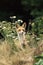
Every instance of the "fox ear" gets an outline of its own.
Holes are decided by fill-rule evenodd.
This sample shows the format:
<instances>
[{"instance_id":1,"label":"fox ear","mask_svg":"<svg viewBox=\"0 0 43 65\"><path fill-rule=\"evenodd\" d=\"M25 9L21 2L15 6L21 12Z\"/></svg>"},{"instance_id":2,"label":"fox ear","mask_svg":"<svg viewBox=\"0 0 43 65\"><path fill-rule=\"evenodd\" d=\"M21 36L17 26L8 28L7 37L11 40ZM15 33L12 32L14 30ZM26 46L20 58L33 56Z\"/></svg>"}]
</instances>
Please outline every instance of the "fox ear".
<instances>
[{"instance_id":1,"label":"fox ear","mask_svg":"<svg viewBox=\"0 0 43 65\"><path fill-rule=\"evenodd\" d=\"M22 27L26 28L26 24L25 22L22 26Z\"/></svg>"},{"instance_id":2,"label":"fox ear","mask_svg":"<svg viewBox=\"0 0 43 65\"><path fill-rule=\"evenodd\" d=\"M16 24L16 28L19 28L20 25L18 24Z\"/></svg>"}]
</instances>

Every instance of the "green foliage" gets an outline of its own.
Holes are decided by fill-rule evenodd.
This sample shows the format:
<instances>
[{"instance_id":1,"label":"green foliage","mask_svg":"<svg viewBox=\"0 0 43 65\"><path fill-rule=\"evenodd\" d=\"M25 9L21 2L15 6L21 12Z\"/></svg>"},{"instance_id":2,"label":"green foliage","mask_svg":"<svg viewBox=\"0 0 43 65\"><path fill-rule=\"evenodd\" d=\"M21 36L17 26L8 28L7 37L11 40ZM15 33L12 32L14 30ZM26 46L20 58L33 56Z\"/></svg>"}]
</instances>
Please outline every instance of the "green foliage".
<instances>
[{"instance_id":1,"label":"green foliage","mask_svg":"<svg viewBox=\"0 0 43 65\"><path fill-rule=\"evenodd\" d=\"M33 32L38 35L43 33L43 17L39 17L35 19L34 20Z\"/></svg>"},{"instance_id":2,"label":"green foliage","mask_svg":"<svg viewBox=\"0 0 43 65\"><path fill-rule=\"evenodd\" d=\"M22 4L25 5L29 4L27 5L30 6L28 5L32 6L30 5L34 6L32 5L36 6L40 6L42 4L43 0L22 0Z\"/></svg>"},{"instance_id":3,"label":"green foliage","mask_svg":"<svg viewBox=\"0 0 43 65\"><path fill-rule=\"evenodd\" d=\"M36 65L43 65L43 60L41 58L37 63L33 64Z\"/></svg>"},{"instance_id":4,"label":"green foliage","mask_svg":"<svg viewBox=\"0 0 43 65\"><path fill-rule=\"evenodd\" d=\"M35 15L41 14L41 11L37 11L39 10L36 8L34 10L33 6L36 7L38 7L43 6L43 0L22 0L21 2L25 11L29 11L27 10L32 9L33 15L37 14ZM40 8L39 7L39 9L40 9ZM42 12L43 12L43 11L42 10Z\"/></svg>"},{"instance_id":5,"label":"green foliage","mask_svg":"<svg viewBox=\"0 0 43 65\"><path fill-rule=\"evenodd\" d=\"M43 65L43 52L40 56L36 56L35 58L36 62L34 65Z\"/></svg>"},{"instance_id":6,"label":"green foliage","mask_svg":"<svg viewBox=\"0 0 43 65\"><path fill-rule=\"evenodd\" d=\"M18 50L13 39L14 38L15 39L17 35L16 31L15 30L14 28L13 30L13 26L11 29L11 22L2 21L1 23L0 21L0 32L4 37L6 41L10 44L12 50L14 51L18 51Z\"/></svg>"},{"instance_id":7,"label":"green foliage","mask_svg":"<svg viewBox=\"0 0 43 65\"><path fill-rule=\"evenodd\" d=\"M32 9L31 15L36 16L43 16L43 8L42 10L38 10L37 8L33 10Z\"/></svg>"}]
</instances>

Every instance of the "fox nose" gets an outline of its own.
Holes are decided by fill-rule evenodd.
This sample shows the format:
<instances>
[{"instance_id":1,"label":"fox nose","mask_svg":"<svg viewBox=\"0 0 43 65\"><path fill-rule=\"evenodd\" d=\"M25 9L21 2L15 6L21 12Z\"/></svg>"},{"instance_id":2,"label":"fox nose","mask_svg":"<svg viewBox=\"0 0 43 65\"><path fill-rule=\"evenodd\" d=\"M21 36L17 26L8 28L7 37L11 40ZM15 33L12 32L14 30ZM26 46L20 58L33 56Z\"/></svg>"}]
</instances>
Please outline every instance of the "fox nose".
<instances>
[{"instance_id":1,"label":"fox nose","mask_svg":"<svg viewBox=\"0 0 43 65\"><path fill-rule=\"evenodd\" d=\"M20 34L23 34L23 31L21 31Z\"/></svg>"},{"instance_id":2,"label":"fox nose","mask_svg":"<svg viewBox=\"0 0 43 65\"><path fill-rule=\"evenodd\" d=\"M23 31L20 32L23 34Z\"/></svg>"}]
</instances>

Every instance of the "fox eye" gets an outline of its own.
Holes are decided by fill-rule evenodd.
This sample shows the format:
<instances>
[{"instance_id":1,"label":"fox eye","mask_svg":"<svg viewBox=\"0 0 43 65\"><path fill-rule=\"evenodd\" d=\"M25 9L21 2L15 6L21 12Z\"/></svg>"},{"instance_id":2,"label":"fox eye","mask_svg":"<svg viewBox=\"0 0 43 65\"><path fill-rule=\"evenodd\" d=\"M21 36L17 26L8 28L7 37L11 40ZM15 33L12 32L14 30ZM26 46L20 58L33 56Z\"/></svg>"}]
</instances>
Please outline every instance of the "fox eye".
<instances>
[{"instance_id":1,"label":"fox eye","mask_svg":"<svg viewBox=\"0 0 43 65\"><path fill-rule=\"evenodd\" d=\"M19 31L21 31L20 28Z\"/></svg>"},{"instance_id":2,"label":"fox eye","mask_svg":"<svg viewBox=\"0 0 43 65\"><path fill-rule=\"evenodd\" d=\"M24 28L23 31L25 31Z\"/></svg>"}]
</instances>

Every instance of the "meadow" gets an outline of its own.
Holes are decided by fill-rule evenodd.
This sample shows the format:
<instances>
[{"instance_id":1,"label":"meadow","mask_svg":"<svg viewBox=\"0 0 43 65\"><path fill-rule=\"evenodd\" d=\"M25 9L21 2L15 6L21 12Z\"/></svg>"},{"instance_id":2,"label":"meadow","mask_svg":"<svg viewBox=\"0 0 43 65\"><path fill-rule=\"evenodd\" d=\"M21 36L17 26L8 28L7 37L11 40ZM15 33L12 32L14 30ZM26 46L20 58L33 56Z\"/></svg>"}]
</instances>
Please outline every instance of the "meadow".
<instances>
[{"instance_id":1,"label":"meadow","mask_svg":"<svg viewBox=\"0 0 43 65\"><path fill-rule=\"evenodd\" d=\"M1 34L0 39L0 65L43 65L43 17L39 17L35 19L34 19L31 25L32 25L32 27L31 31L29 31L29 27L28 26L28 30L26 34L26 40L27 44L25 48L23 45L23 49L25 50L21 50L19 47L19 42L16 30L14 21L13 23L5 21L0 21L0 36ZM20 25L20 22L19 23Z\"/></svg>"}]
</instances>

